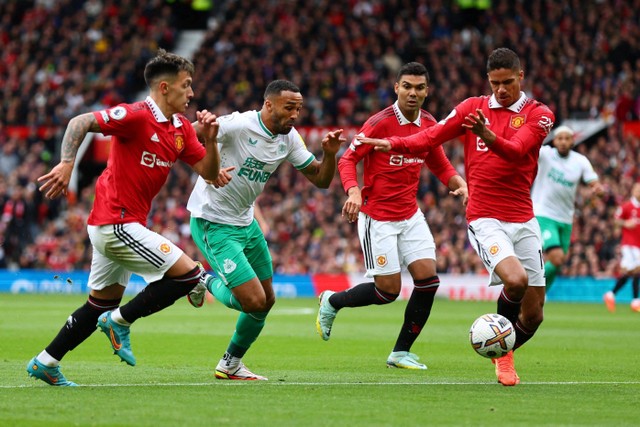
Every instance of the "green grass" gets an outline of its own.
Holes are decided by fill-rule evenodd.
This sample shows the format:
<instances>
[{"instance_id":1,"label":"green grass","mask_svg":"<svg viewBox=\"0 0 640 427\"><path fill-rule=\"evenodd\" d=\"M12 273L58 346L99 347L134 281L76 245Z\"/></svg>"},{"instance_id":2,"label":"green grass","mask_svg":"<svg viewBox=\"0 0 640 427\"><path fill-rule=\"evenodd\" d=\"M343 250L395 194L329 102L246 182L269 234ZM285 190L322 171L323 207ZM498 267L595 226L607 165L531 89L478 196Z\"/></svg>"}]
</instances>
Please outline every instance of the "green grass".
<instances>
[{"instance_id":1,"label":"green grass","mask_svg":"<svg viewBox=\"0 0 640 427\"><path fill-rule=\"evenodd\" d=\"M183 300L165 311L139 321L132 327L132 343L139 365L131 368L112 355L106 337L97 332L64 359L61 366L67 378L83 386L75 388L55 388L27 377L25 363L49 343L68 315L85 300L80 295L0 295L0 424L4 426L333 426L552 425L637 425L640 388L640 316L623 305L612 315L602 305L550 303L545 307L546 320L536 337L516 354L516 366L522 381L517 387L504 387L496 383L492 363L474 354L467 340L468 327L478 315L495 311L494 303L436 301L431 319L413 349L430 368L425 372L385 369L385 361L397 335L406 302L399 302L386 306L343 310L338 316L329 342L324 342L315 334L315 299L279 300L269 317L264 332L243 360L253 370L270 378L269 382L235 382L215 380L211 372L227 346L237 314L217 303L196 311Z\"/></svg>"}]
</instances>

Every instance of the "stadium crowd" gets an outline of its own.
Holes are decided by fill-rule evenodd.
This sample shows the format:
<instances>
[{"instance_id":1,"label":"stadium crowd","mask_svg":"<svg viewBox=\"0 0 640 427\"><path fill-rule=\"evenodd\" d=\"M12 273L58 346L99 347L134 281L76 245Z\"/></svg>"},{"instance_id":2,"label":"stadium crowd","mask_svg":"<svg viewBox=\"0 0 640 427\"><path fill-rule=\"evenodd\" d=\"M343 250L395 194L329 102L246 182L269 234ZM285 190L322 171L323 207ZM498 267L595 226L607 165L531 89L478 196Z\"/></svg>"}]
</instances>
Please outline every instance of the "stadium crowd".
<instances>
[{"instance_id":1,"label":"stadium crowd","mask_svg":"<svg viewBox=\"0 0 640 427\"><path fill-rule=\"evenodd\" d=\"M579 195L569 260L562 274L568 276L611 276L617 274L619 231L611 226L614 208L628 197L632 183L640 179L640 138L622 131L624 123L640 118L640 0L622 2L615 0L517 2L494 0L490 7L468 11L454 1L396 0L392 1L354 0L345 3L320 0L312 2L231 0L214 2L204 41L195 54L194 99L187 114L194 118L196 109L209 108L219 114L260 108L264 87L273 78L288 78L300 86L306 101L297 126L359 127L372 112L392 103L396 96L391 89L397 71L404 62L418 61L426 64L431 76L429 96L424 107L440 120L454 105L474 93L490 93L484 75L486 53L499 46L511 47L524 59L524 89L553 109L559 123L568 118L602 118L612 126L576 148L591 160L607 191L602 199L589 198L586 190ZM0 151L0 268L88 269L90 245L86 232L86 219L92 202L93 186L88 184L67 201L44 201L35 180L57 161L56 152L66 121L75 114L132 101L143 88L142 67L158 47L173 49L181 24L174 13L175 1L89 0L0 1ZM356 229L339 215L346 198L337 177L328 190L318 190L284 164L268 183L259 201L268 225L267 234L277 273L337 273L362 271L363 262ZM485 272L468 242L463 208L428 171L424 170L418 198L437 241L439 272L457 274ZM177 168L155 201L149 224L181 246L193 257L202 259L190 238L186 200L193 184L188 168ZM453 141L444 146L455 167L463 173L462 146ZM308 146L319 153L319 141L307 139Z\"/></svg>"}]
</instances>

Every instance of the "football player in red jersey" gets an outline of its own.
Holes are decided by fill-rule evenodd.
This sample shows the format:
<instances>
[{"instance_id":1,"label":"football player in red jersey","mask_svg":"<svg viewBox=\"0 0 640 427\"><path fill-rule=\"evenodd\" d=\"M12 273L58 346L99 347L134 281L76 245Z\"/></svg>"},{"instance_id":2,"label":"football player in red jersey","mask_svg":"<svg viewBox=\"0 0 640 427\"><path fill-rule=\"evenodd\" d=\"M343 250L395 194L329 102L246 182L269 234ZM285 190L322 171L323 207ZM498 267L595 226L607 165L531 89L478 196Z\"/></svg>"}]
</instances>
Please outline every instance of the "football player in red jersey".
<instances>
[{"instance_id":1,"label":"football player in red jersey","mask_svg":"<svg viewBox=\"0 0 640 427\"><path fill-rule=\"evenodd\" d=\"M487 62L487 73L492 95L468 98L456 106L446 119L414 136L383 139L360 138L361 142L373 145L376 150L409 153L422 152L459 137L464 141L465 173L469 189L469 200L466 212L470 241L490 274L490 285L505 285L497 302L497 312L510 320L516 329L515 351L532 337L542 322L545 293L545 283L540 228L534 216L530 191L537 172L539 151L543 141L552 128L555 117L547 106L528 97L521 89L524 72L516 53L506 48L498 48L491 53ZM499 382L506 386L516 385L520 381L514 366L513 351L504 356L493 360Z\"/></svg>"},{"instance_id":2,"label":"football player in red jersey","mask_svg":"<svg viewBox=\"0 0 640 427\"><path fill-rule=\"evenodd\" d=\"M110 153L106 168L97 180L93 207L88 219L88 232L92 243L93 255L88 284L90 291L87 302L71 314L58 334L48 346L27 364L27 373L54 386L75 386L60 373L59 362L65 355L89 337L98 325L107 336L115 353L129 365L136 365L130 345L129 326L138 318L150 315L171 305L209 275L199 265L168 239L146 228L147 219L152 201L166 181L171 168L178 159L186 162L203 178L212 180L217 178L220 166L217 138L218 125L215 115L205 110L195 113L203 131L205 144L200 143L191 122L183 115L193 95L192 80L195 66L188 60L160 49L157 55L146 64L144 78L151 91L145 100L131 104L121 104L113 108L82 114L71 119L63 136L60 163L37 180L42 183L40 189L47 198L53 199L66 194L78 150L89 131L112 135ZM118 308L132 272L141 275L149 285L126 304Z\"/></svg>"},{"instance_id":3,"label":"football player in red jersey","mask_svg":"<svg viewBox=\"0 0 640 427\"><path fill-rule=\"evenodd\" d=\"M412 155L375 151L372 146L358 143L357 136L339 161L338 166L344 189L348 196L341 213L351 222L358 221L358 232L365 260L366 276L373 277L373 282L362 283L351 289L336 293L327 290L320 295L320 306L316 323L318 332L324 340L328 340L337 311L345 307L357 307L387 304L396 300L401 290L401 269L403 265L407 267L413 279L413 290L405 311L404 322L394 347L387 359L387 366L408 369L428 369L410 349L428 320L439 283L436 271L435 241L423 214L418 207L416 196L421 171L424 164L456 195L462 195L466 203L467 185L448 160L442 147ZM429 75L426 68L421 63L411 62L400 68L394 87L398 101L367 119L358 136L379 137L412 135L436 124L436 119L421 107L428 94ZM356 167L361 160L364 164L364 185L361 190L358 183Z\"/></svg>"},{"instance_id":4,"label":"football player in red jersey","mask_svg":"<svg viewBox=\"0 0 640 427\"><path fill-rule=\"evenodd\" d=\"M623 274L616 282L613 289L604 295L604 300L608 310L611 312L615 312L615 296L620 289L626 284L629 278L632 278L632 289L633 299L631 303L631 309L636 312L640 312L640 203L640 181L632 185L631 198L618 207L615 214L615 219L616 225L621 227L622 232L621 243L621 257L620 265Z\"/></svg>"}]
</instances>

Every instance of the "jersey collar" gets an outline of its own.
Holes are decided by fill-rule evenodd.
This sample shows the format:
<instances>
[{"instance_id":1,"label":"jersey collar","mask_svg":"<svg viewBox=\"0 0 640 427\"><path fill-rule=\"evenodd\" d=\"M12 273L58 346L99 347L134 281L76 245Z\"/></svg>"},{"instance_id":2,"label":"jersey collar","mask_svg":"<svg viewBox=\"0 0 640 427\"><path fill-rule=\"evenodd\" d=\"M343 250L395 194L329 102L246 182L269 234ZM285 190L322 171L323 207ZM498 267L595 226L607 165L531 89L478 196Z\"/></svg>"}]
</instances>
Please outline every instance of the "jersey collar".
<instances>
[{"instance_id":1,"label":"jersey collar","mask_svg":"<svg viewBox=\"0 0 640 427\"><path fill-rule=\"evenodd\" d=\"M507 109L517 113L519 113L522 109L526 103L528 98L524 92L520 90L520 96L518 100L514 103L508 107L506 107ZM490 109L505 108L497 100L494 93L490 98L488 105Z\"/></svg>"},{"instance_id":2,"label":"jersey collar","mask_svg":"<svg viewBox=\"0 0 640 427\"><path fill-rule=\"evenodd\" d=\"M167 122L168 120L157 105L155 101L149 96L146 96L145 102L149 108L157 122L160 123ZM182 122L178 116L175 113L172 117L173 126L177 128L182 126Z\"/></svg>"},{"instance_id":3,"label":"jersey collar","mask_svg":"<svg viewBox=\"0 0 640 427\"><path fill-rule=\"evenodd\" d=\"M637 208L640 207L640 201L636 199L633 197L631 197L630 200L633 206Z\"/></svg>"},{"instance_id":4,"label":"jersey collar","mask_svg":"<svg viewBox=\"0 0 640 427\"><path fill-rule=\"evenodd\" d=\"M277 135L274 135L266 126L263 122L261 116L261 112L257 110L257 114L258 122L260 126L263 130L271 139L275 139Z\"/></svg>"},{"instance_id":5,"label":"jersey collar","mask_svg":"<svg viewBox=\"0 0 640 427\"><path fill-rule=\"evenodd\" d=\"M416 120L412 122L404 116L399 107L397 99L396 101L393 105L393 109L397 119L400 125L405 125L413 123L419 127L421 126L421 114L418 114L418 116Z\"/></svg>"}]
</instances>

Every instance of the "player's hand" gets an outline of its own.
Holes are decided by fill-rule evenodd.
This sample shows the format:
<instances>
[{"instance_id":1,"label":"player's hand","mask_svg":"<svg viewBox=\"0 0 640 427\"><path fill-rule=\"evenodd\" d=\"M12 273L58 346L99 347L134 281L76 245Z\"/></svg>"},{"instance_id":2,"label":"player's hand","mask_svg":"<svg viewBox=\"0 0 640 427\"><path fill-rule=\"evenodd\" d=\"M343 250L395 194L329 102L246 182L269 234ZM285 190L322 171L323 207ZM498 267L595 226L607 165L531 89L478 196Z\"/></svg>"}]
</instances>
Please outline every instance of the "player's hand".
<instances>
[{"instance_id":1,"label":"player's hand","mask_svg":"<svg viewBox=\"0 0 640 427\"><path fill-rule=\"evenodd\" d=\"M44 182L40 187L40 191L45 194L45 198L54 199L62 195L66 195L71 176L73 169L74 162L61 162L53 168L50 172L38 178L36 182Z\"/></svg>"},{"instance_id":2,"label":"player's hand","mask_svg":"<svg viewBox=\"0 0 640 427\"><path fill-rule=\"evenodd\" d=\"M373 146L374 150L378 151L387 152L391 150L391 144L388 140L384 139L371 138L365 137L361 137L357 136L356 138L359 142Z\"/></svg>"},{"instance_id":3,"label":"player's hand","mask_svg":"<svg viewBox=\"0 0 640 427\"><path fill-rule=\"evenodd\" d=\"M482 139L487 145L491 145L495 142L496 136L493 132L486 127L486 119L481 109L476 109L476 114L470 113L465 118L465 123L462 124L462 127L467 129Z\"/></svg>"},{"instance_id":4,"label":"player's hand","mask_svg":"<svg viewBox=\"0 0 640 427\"><path fill-rule=\"evenodd\" d=\"M348 198L343 207L342 212L342 216L347 218L348 222L352 223L357 221L361 206L362 202L361 192L359 188L354 186L349 190L349 194Z\"/></svg>"},{"instance_id":5,"label":"player's hand","mask_svg":"<svg viewBox=\"0 0 640 427\"><path fill-rule=\"evenodd\" d=\"M603 197L605 194L605 190L602 184L598 181L591 187L592 195L599 197Z\"/></svg>"},{"instance_id":6,"label":"player's hand","mask_svg":"<svg viewBox=\"0 0 640 427\"><path fill-rule=\"evenodd\" d=\"M463 206L467 206L469 196L468 195L468 187L466 186L462 186L454 190L450 191L449 194L456 197L461 197Z\"/></svg>"},{"instance_id":7,"label":"player's hand","mask_svg":"<svg viewBox=\"0 0 640 427\"><path fill-rule=\"evenodd\" d=\"M328 132L325 136L322 141L322 149L325 154L329 154L334 155L339 151L341 146L347 139L342 135L343 129L339 129L334 131Z\"/></svg>"},{"instance_id":8,"label":"player's hand","mask_svg":"<svg viewBox=\"0 0 640 427\"><path fill-rule=\"evenodd\" d=\"M220 171L217 179L212 181L208 180L204 180L207 184L212 185L216 188L220 188L226 186L230 182L232 178L231 171L235 170L235 166L229 166L231 167L222 168Z\"/></svg>"},{"instance_id":9,"label":"player's hand","mask_svg":"<svg viewBox=\"0 0 640 427\"><path fill-rule=\"evenodd\" d=\"M196 111L196 117L198 125L197 131L198 135L202 137L206 143L217 142L217 135L219 127L219 123L217 121L217 116L207 110Z\"/></svg>"}]
</instances>

